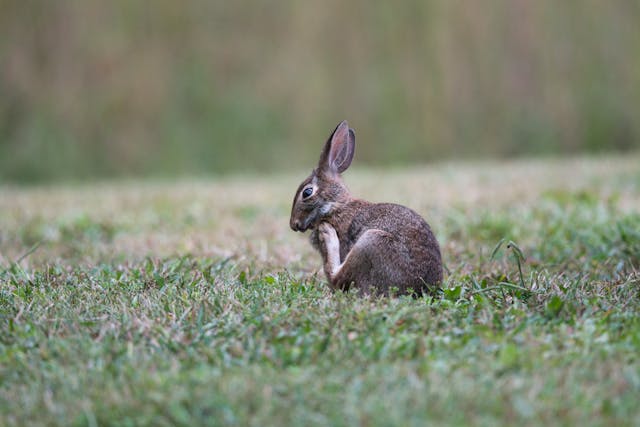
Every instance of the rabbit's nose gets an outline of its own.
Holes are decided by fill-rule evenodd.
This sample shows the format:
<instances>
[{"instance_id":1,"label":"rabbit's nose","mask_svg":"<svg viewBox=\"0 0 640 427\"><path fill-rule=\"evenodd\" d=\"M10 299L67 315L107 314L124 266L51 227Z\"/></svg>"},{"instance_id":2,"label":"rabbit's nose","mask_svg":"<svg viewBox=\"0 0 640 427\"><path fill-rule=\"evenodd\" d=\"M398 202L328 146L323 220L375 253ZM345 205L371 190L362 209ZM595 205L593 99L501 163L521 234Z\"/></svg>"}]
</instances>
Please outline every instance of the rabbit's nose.
<instances>
[{"instance_id":1,"label":"rabbit's nose","mask_svg":"<svg viewBox=\"0 0 640 427\"><path fill-rule=\"evenodd\" d=\"M290 221L290 226L293 231L299 231L301 227L300 221L291 219L293 220Z\"/></svg>"}]
</instances>

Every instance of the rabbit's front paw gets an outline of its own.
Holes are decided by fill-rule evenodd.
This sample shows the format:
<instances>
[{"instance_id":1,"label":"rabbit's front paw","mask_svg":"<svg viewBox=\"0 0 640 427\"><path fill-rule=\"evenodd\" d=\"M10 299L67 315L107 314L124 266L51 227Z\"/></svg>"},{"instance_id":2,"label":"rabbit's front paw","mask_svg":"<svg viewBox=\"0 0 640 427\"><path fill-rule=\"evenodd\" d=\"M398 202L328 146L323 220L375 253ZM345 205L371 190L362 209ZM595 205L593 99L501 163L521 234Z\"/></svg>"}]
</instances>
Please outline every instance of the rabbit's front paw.
<instances>
[{"instance_id":1,"label":"rabbit's front paw","mask_svg":"<svg viewBox=\"0 0 640 427\"><path fill-rule=\"evenodd\" d=\"M336 231L330 223L322 222L318 227L318 238L320 242L327 244L331 244L335 241L338 241L338 237Z\"/></svg>"},{"instance_id":2,"label":"rabbit's front paw","mask_svg":"<svg viewBox=\"0 0 640 427\"><path fill-rule=\"evenodd\" d=\"M322 254L325 262L325 271L330 279L339 267L340 261L340 242L336 231L334 227L328 223L324 222L318 226L318 238L321 243L320 248Z\"/></svg>"},{"instance_id":3,"label":"rabbit's front paw","mask_svg":"<svg viewBox=\"0 0 640 427\"><path fill-rule=\"evenodd\" d=\"M319 240L324 248L328 257L330 258L334 258L338 257L339 261L339 248L340 244L338 236L336 231L334 227L328 223L324 222L318 225L318 236Z\"/></svg>"}]
</instances>

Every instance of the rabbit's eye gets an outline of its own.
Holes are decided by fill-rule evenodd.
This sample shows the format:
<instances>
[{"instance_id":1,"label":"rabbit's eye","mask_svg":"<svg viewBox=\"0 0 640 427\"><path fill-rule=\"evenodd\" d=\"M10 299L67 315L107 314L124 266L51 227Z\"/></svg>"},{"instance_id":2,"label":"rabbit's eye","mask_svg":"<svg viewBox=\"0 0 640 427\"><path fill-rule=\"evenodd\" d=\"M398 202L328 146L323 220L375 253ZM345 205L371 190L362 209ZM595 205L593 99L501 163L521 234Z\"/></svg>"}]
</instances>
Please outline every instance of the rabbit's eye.
<instances>
[{"instance_id":1,"label":"rabbit's eye","mask_svg":"<svg viewBox=\"0 0 640 427\"><path fill-rule=\"evenodd\" d=\"M305 199L311 196L313 192L313 188L312 187L308 187L304 189L302 194L303 198L304 199Z\"/></svg>"}]
</instances>

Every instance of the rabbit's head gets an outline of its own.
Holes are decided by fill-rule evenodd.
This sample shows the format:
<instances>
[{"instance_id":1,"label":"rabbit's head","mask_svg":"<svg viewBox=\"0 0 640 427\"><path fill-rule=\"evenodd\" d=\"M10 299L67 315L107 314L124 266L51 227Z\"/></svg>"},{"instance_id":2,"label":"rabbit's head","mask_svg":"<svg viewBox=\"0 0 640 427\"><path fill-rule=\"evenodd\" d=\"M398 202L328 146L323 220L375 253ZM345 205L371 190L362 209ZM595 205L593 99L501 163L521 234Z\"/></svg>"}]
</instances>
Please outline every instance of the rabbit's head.
<instances>
[{"instance_id":1,"label":"rabbit's head","mask_svg":"<svg viewBox=\"0 0 640 427\"><path fill-rule=\"evenodd\" d=\"M340 176L350 165L355 151L355 134L346 121L342 121L336 128L326 142L317 167L299 186L294 197L290 221L290 227L295 231L304 231L315 228L323 219L328 217L342 204L350 200L350 195Z\"/></svg>"}]
</instances>

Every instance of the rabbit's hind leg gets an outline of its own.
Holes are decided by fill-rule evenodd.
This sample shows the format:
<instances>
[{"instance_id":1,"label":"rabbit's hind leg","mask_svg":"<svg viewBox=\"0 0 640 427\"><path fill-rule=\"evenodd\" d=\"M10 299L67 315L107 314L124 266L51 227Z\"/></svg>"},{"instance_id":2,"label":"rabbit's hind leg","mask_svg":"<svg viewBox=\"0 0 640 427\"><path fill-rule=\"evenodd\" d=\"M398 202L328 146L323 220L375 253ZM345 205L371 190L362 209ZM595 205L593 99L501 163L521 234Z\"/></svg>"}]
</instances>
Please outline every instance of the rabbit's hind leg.
<instances>
[{"instance_id":1,"label":"rabbit's hind leg","mask_svg":"<svg viewBox=\"0 0 640 427\"><path fill-rule=\"evenodd\" d=\"M388 262L388 250L395 246L395 239L390 233L377 229L369 229L360 236L345 258L344 263L335 262L339 257L339 242L335 238L337 245L327 245L327 252L336 251L326 258L332 260L324 267L333 288L347 290L354 283L362 294L378 293L377 284L372 282L376 280L388 281L391 277L385 269L381 267Z\"/></svg>"}]
</instances>

